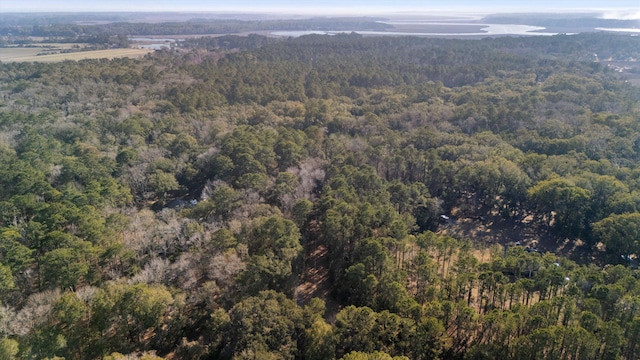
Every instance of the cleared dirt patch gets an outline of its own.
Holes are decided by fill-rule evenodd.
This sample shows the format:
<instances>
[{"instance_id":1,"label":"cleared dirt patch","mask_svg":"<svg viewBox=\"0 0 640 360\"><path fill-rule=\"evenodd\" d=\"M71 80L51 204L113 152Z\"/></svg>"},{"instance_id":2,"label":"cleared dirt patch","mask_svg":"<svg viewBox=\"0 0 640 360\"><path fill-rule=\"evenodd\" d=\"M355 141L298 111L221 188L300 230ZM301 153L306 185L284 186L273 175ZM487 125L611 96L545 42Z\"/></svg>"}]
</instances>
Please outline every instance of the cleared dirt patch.
<instances>
[{"instance_id":1,"label":"cleared dirt patch","mask_svg":"<svg viewBox=\"0 0 640 360\"><path fill-rule=\"evenodd\" d=\"M302 280L297 289L297 296L299 304L307 304L312 298L316 297L324 299L328 297L330 288L328 285L329 272L328 271L328 253L327 249L324 245L320 245L310 251L307 261L307 265L302 276Z\"/></svg>"}]
</instances>

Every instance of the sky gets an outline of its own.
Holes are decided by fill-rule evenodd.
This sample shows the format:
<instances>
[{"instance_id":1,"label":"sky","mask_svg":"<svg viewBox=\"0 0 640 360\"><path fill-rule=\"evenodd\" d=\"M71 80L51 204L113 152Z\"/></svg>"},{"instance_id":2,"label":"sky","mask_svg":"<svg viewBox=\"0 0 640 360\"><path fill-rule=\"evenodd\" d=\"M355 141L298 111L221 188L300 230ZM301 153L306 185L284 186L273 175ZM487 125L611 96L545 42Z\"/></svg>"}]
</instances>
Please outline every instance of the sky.
<instances>
[{"instance_id":1,"label":"sky","mask_svg":"<svg viewBox=\"0 0 640 360\"><path fill-rule=\"evenodd\" d=\"M514 12L529 11L544 12L577 10L582 11L595 10L603 13L607 10L611 17L623 17L640 18L640 0L602 0L598 1L586 0L476 0L397 0L393 1L373 0L270 0L266 1L252 0L107 0L100 1L83 0L0 0L0 12L74 12L97 11L207 11L275 12L324 14L357 12L362 14L393 11L444 11L467 12Z\"/></svg>"}]
</instances>

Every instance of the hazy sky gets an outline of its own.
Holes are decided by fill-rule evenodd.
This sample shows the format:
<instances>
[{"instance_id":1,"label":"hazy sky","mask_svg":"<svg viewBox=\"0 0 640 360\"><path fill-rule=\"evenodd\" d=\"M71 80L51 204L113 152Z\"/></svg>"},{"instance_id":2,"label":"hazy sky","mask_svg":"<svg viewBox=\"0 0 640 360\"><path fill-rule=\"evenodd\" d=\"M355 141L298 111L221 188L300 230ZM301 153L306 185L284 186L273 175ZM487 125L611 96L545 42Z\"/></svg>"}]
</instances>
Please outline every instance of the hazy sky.
<instances>
[{"instance_id":1,"label":"hazy sky","mask_svg":"<svg viewBox=\"0 0 640 360\"><path fill-rule=\"evenodd\" d=\"M370 0L269 0L265 1L251 0L106 0L99 1L89 0L0 0L0 12L21 11L153 11L237 11L310 12L319 11L328 13L334 12L358 10L362 12L417 10L445 10L489 12L494 11L546 11L575 9L579 10L598 9L602 10L620 8L628 10L634 13L640 13L640 0L602 0L598 1L584 0L480 0L398 0L394 1Z\"/></svg>"}]
</instances>

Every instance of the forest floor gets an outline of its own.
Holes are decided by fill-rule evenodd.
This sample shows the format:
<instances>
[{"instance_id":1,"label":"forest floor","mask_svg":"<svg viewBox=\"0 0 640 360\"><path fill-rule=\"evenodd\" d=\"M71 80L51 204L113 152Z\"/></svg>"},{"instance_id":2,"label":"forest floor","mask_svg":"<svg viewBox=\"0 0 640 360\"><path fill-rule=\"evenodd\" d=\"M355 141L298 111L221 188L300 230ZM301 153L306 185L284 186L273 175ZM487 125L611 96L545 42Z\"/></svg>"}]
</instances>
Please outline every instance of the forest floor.
<instances>
[{"instance_id":1,"label":"forest floor","mask_svg":"<svg viewBox=\"0 0 640 360\"><path fill-rule=\"evenodd\" d=\"M330 318L326 320L332 321L332 319L339 310L338 304L331 295L332 285L329 278L329 259L328 250L325 245L318 241L319 235L317 225L311 224L309 228L309 240L305 248L304 268L300 277L298 285L296 288L296 297L298 305L302 306L306 304L313 298L319 298L325 301L327 310L326 314Z\"/></svg>"},{"instance_id":2,"label":"forest floor","mask_svg":"<svg viewBox=\"0 0 640 360\"><path fill-rule=\"evenodd\" d=\"M592 251L584 247L582 241L565 239L559 240L551 235L546 226L533 221L530 216L518 221L505 219L499 216L479 217L461 217L446 225L442 225L437 232L441 234L446 234L458 239L471 239L475 245L474 255L481 262L491 262L491 253L489 249L493 245L500 245L505 249L512 246L523 246L542 253L549 252L567 257L580 263L586 263L596 261ZM310 226L309 240L305 248L304 268L296 288L296 298L299 305L303 306L316 297L325 301L327 309L326 313L329 321L335 320L335 315L340 310L338 303L331 294L332 285L329 276L329 256L327 247L318 241L319 234L317 226ZM449 265L455 263L455 256L439 271L443 275L447 275ZM474 289L473 297L477 297L477 289ZM536 298L532 298L532 303L538 302Z\"/></svg>"},{"instance_id":3,"label":"forest floor","mask_svg":"<svg viewBox=\"0 0 640 360\"><path fill-rule=\"evenodd\" d=\"M505 219L500 216L492 216L485 219L471 218L459 218L451 224L442 227L438 232L460 239L465 238L471 239L477 245L476 248L487 248L494 244L498 244L507 247L520 245L542 253L549 252L569 258L579 263L593 262L595 258L593 252L585 246L584 242L579 239L559 239L551 234L547 226L533 221L531 216L518 220Z\"/></svg>"},{"instance_id":4,"label":"forest floor","mask_svg":"<svg viewBox=\"0 0 640 360\"><path fill-rule=\"evenodd\" d=\"M549 238L549 236L546 231L542 231L538 226L528 224L524 222L508 221L495 218L480 219L472 218L459 218L452 223L442 226L438 232L449 235L455 238L467 238L480 245L485 245L488 247L494 244L500 244L504 246L513 246L518 243L523 246L547 251L546 247L552 245L553 240Z\"/></svg>"},{"instance_id":5,"label":"forest floor","mask_svg":"<svg viewBox=\"0 0 640 360\"><path fill-rule=\"evenodd\" d=\"M296 296L298 305L303 306L314 298L321 298L325 303L326 308L325 315L325 320L331 323L335 322L336 316L340 309L338 302L331 293L332 287L329 277L329 257L327 248L321 244L313 246L306 255L305 266L298 285L296 289Z\"/></svg>"},{"instance_id":6,"label":"forest floor","mask_svg":"<svg viewBox=\"0 0 640 360\"><path fill-rule=\"evenodd\" d=\"M328 268L328 253L327 248L323 245L318 245L311 249L307 255L306 264L297 289L297 298L300 305L308 303L312 298L317 297L325 299L329 294L330 287L328 285L328 279L329 275Z\"/></svg>"}]
</instances>

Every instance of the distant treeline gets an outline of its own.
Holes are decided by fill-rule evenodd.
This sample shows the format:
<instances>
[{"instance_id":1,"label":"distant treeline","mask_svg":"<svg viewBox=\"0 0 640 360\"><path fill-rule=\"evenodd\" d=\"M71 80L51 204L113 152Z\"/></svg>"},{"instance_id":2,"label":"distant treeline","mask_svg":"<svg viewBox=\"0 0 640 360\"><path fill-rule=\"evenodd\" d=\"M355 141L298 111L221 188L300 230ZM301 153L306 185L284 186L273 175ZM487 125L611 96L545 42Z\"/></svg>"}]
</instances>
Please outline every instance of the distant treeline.
<instances>
[{"instance_id":1,"label":"distant treeline","mask_svg":"<svg viewBox=\"0 0 640 360\"><path fill-rule=\"evenodd\" d=\"M380 23L371 18L315 18L300 20L255 20L251 21L231 20L195 20L183 22L140 23L120 22L96 25L64 24L20 26L10 26L6 24L0 28L0 36L71 37L76 37L98 35L177 35L200 34L217 34L238 33L254 31L287 30L336 30L340 31L361 30L383 30L391 27L391 25Z\"/></svg>"}]
</instances>

